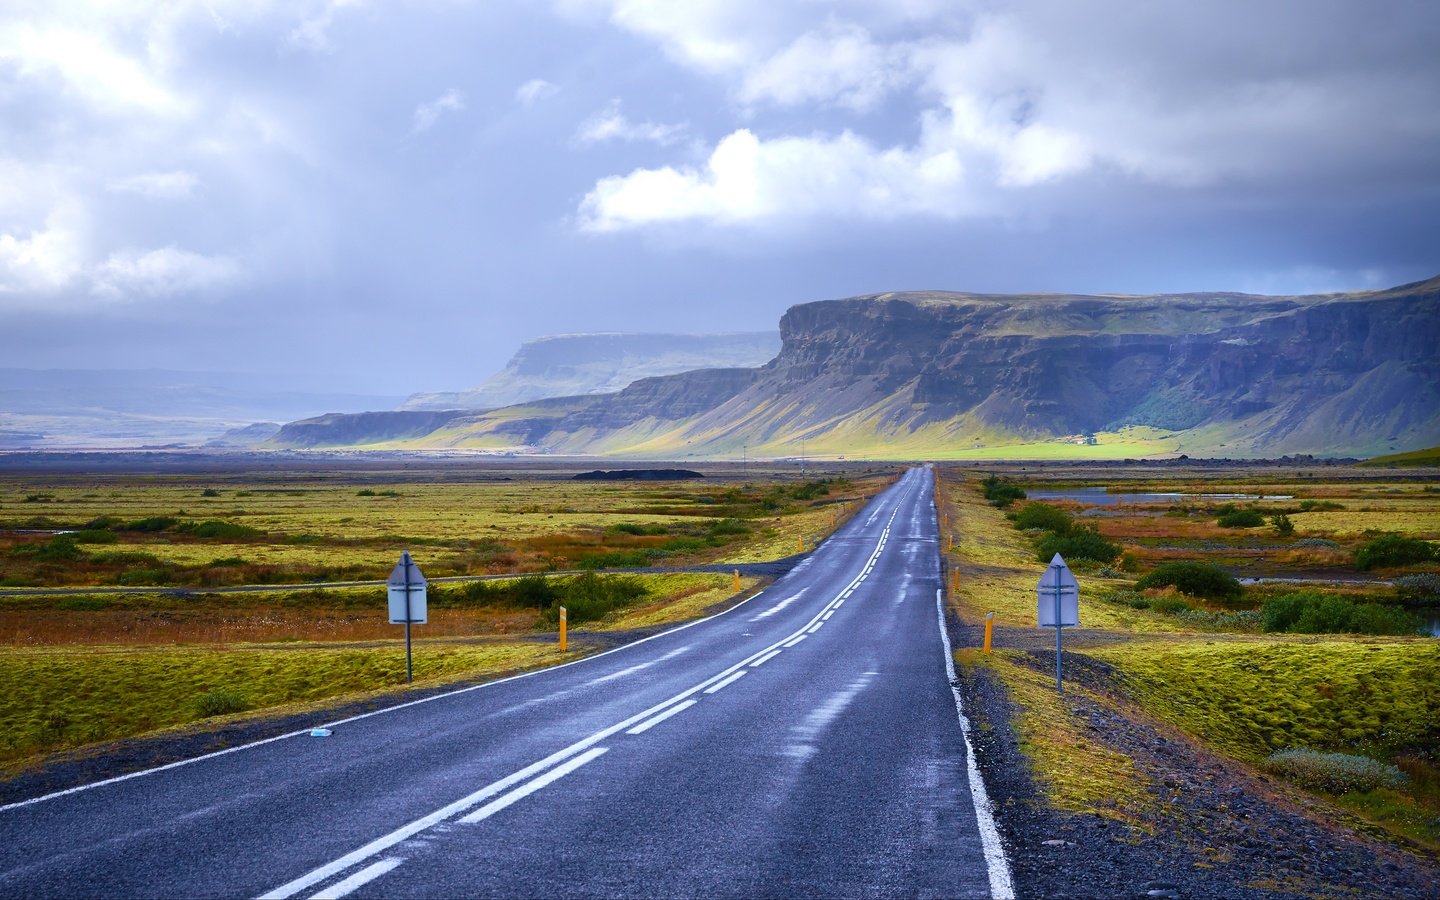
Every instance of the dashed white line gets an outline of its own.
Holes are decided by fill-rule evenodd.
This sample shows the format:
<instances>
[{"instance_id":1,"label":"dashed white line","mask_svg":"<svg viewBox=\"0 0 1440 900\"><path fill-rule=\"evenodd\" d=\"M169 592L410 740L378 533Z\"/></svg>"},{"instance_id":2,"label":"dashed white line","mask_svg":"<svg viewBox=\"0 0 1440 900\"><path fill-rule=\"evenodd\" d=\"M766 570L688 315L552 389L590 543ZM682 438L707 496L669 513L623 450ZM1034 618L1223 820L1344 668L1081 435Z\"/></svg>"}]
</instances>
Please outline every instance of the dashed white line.
<instances>
[{"instance_id":1,"label":"dashed white line","mask_svg":"<svg viewBox=\"0 0 1440 900\"><path fill-rule=\"evenodd\" d=\"M795 646L807 639L808 634L801 634L782 645L783 647L788 648Z\"/></svg>"},{"instance_id":2,"label":"dashed white line","mask_svg":"<svg viewBox=\"0 0 1440 900\"><path fill-rule=\"evenodd\" d=\"M365 868L332 886L313 895L309 900L338 900L364 885L387 873L402 864L406 860L398 857L390 857L381 860Z\"/></svg>"},{"instance_id":3,"label":"dashed white line","mask_svg":"<svg viewBox=\"0 0 1440 900\"><path fill-rule=\"evenodd\" d=\"M824 622L822 621L814 624L814 625L807 629L807 633L812 634L816 632L823 626Z\"/></svg>"},{"instance_id":4,"label":"dashed white line","mask_svg":"<svg viewBox=\"0 0 1440 900\"><path fill-rule=\"evenodd\" d=\"M595 747L490 802L459 820L463 824L473 824L481 821L504 809L519 800L545 787L607 752L608 748ZM694 701L688 701L693 705Z\"/></svg>"},{"instance_id":5,"label":"dashed white line","mask_svg":"<svg viewBox=\"0 0 1440 900\"><path fill-rule=\"evenodd\" d=\"M673 706L644 722L629 729L626 733L630 735L636 735L641 734L673 716L695 705L698 701L691 699Z\"/></svg>"},{"instance_id":6,"label":"dashed white line","mask_svg":"<svg viewBox=\"0 0 1440 900\"><path fill-rule=\"evenodd\" d=\"M728 686L743 677L747 673L743 670L733 673L733 674L703 691L704 694L713 694Z\"/></svg>"},{"instance_id":7,"label":"dashed white line","mask_svg":"<svg viewBox=\"0 0 1440 900\"><path fill-rule=\"evenodd\" d=\"M758 667L779 654L782 650L776 649L767 653L750 663L750 667L753 668Z\"/></svg>"},{"instance_id":8,"label":"dashed white line","mask_svg":"<svg viewBox=\"0 0 1440 900\"><path fill-rule=\"evenodd\" d=\"M831 609L830 611L825 613L822 617L822 619L827 621L835 614L835 609Z\"/></svg>"}]
</instances>

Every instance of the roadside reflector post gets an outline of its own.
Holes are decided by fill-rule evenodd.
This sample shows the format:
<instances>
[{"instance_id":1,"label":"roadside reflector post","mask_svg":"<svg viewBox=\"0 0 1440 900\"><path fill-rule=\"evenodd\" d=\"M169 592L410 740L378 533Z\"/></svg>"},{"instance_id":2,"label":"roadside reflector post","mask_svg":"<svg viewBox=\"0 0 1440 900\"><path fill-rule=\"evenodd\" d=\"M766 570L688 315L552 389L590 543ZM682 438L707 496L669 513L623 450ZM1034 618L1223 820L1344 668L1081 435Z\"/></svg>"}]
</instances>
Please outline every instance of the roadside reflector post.
<instances>
[{"instance_id":1,"label":"roadside reflector post","mask_svg":"<svg viewBox=\"0 0 1440 900\"><path fill-rule=\"evenodd\" d=\"M739 593L741 589L741 579L740 572L737 568L734 572L734 592Z\"/></svg>"},{"instance_id":2,"label":"roadside reflector post","mask_svg":"<svg viewBox=\"0 0 1440 900\"><path fill-rule=\"evenodd\" d=\"M390 624L405 624L406 661L407 683L413 682L411 624L423 624L427 623L427 580L406 550L387 581L387 587Z\"/></svg>"},{"instance_id":3,"label":"roadside reflector post","mask_svg":"<svg viewBox=\"0 0 1440 900\"><path fill-rule=\"evenodd\" d=\"M994 618L994 613L992 612L987 614L985 622L984 643L984 648L983 652L987 655L991 653Z\"/></svg>"},{"instance_id":4,"label":"roadside reflector post","mask_svg":"<svg viewBox=\"0 0 1440 900\"><path fill-rule=\"evenodd\" d=\"M559 649L562 654L567 652L567 641L568 619L566 607L561 606L559 609Z\"/></svg>"},{"instance_id":5,"label":"roadside reflector post","mask_svg":"<svg viewBox=\"0 0 1440 900\"><path fill-rule=\"evenodd\" d=\"M1078 627L1078 582L1060 554L1056 553L1045 573L1037 584L1037 619L1040 627L1054 627L1056 631L1056 682L1057 692L1062 692L1062 632L1064 627Z\"/></svg>"},{"instance_id":6,"label":"roadside reflector post","mask_svg":"<svg viewBox=\"0 0 1440 900\"><path fill-rule=\"evenodd\" d=\"M953 581L952 594L958 593L960 584L960 574L958 569L953 570Z\"/></svg>"},{"instance_id":7,"label":"roadside reflector post","mask_svg":"<svg viewBox=\"0 0 1440 900\"><path fill-rule=\"evenodd\" d=\"M796 543L796 550L797 554L804 552L804 548L803 537L797 534Z\"/></svg>"}]
</instances>

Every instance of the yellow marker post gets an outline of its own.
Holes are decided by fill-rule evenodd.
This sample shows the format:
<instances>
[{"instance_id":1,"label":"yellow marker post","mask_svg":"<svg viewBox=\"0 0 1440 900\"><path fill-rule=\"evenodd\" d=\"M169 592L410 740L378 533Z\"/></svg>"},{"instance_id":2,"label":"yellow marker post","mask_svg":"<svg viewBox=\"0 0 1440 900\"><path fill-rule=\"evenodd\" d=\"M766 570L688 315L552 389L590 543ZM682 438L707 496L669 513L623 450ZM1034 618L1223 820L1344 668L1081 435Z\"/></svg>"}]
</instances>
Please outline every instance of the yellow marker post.
<instances>
[{"instance_id":1,"label":"yellow marker post","mask_svg":"<svg viewBox=\"0 0 1440 900\"><path fill-rule=\"evenodd\" d=\"M804 553L804 548L803 537L797 535L796 542L796 553Z\"/></svg>"},{"instance_id":2,"label":"yellow marker post","mask_svg":"<svg viewBox=\"0 0 1440 900\"><path fill-rule=\"evenodd\" d=\"M567 609L563 606L559 608L559 649L561 653L567 652Z\"/></svg>"},{"instance_id":3,"label":"yellow marker post","mask_svg":"<svg viewBox=\"0 0 1440 900\"><path fill-rule=\"evenodd\" d=\"M953 582L952 593L958 593L960 583L959 572L958 569L953 572Z\"/></svg>"},{"instance_id":4,"label":"yellow marker post","mask_svg":"<svg viewBox=\"0 0 1440 900\"><path fill-rule=\"evenodd\" d=\"M952 533L949 538L949 545L950 549L954 549L955 545L955 537Z\"/></svg>"},{"instance_id":5,"label":"yellow marker post","mask_svg":"<svg viewBox=\"0 0 1440 900\"><path fill-rule=\"evenodd\" d=\"M985 622L984 653L988 655L991 651L994 616L994 612L987 614Z\"/></svg>"},{"instance_id":6,"label":"yellow marker post","mask_svg":"<svg viewBox=\"0 0 1440 900\"><path fill-rule=\"evenodd\" d=\"M741 589L741 577L738 569L734 571L734 592L739 593Z\"/></svg>"}]
</instances>

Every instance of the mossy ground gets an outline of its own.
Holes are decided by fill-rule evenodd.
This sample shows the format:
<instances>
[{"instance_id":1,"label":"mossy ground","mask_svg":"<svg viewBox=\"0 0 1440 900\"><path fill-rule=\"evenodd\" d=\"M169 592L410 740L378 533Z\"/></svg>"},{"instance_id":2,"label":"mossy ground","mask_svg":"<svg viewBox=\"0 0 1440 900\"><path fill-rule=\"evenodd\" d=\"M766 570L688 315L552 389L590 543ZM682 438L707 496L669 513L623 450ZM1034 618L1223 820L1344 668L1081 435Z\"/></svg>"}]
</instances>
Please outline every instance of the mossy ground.
<instances>
[{"instance_id":1,"label":"mossy ground","mask_svg":"<svg viewBox=\"0 0 1440 900\"><path fill-rule=\"evenodd\" d=\"M1067 644L1067 652L1113 667L1115 699L1171 724L1241 765L1252 765L1274 750L1300 746L1360 753L1405 764L1414 773L1407 788L1327 798L1389 831L1434 849L1440 848L1440 779L1435 748L1440 747L1440 642L1426 638L1298 637L1216 633L1204 617L1175 617L1104 601L1105 594L1132 586L1134 576L1106 578L1077 566L1082 587L1080 640ZM991 610L1002 625L1034 627L1034 584L1043 570L1026 536L979 496L977 474L950 469L943 478L937 499L942 519L942 548L955 541L946 558L960 579L950 583L952 603L963 620L977 624ZM1298 497L1331 497L1347 509L1298 514L1299 534L1347 541L1346 549L1315 559L1301 552L1264 550L1275 567L1349 566L1349 549L1372 524L1427 537L1440 531L1440 495L1416 484L1298 482L1288 491L1275 481L1251 480L1221 472L1216 479L1125 479L1124 491L1294 493ZM1066 726L1063 705L1032 667L1016 665L1004 645L989 664L1023 710L1014 727L1049 800L1061 808L1104 813L1100 798L1123 795L1134 786L1123 766L1088 758ZM1217 530L1205 511L1166 516L1149 509L1119 509L1097 519L1102 531L1142 562L1168 558L1216 559L1236 552L1237 539ZM1072 790L1054 777L1067 758L1099 783ZM1267 527L1239 540L1279 542ZM1154 545L1185 545L1191 548L1182 554L1154 552ZM1275 588L1251 588L1258 597Z\"/></svg>"}]
</instances>

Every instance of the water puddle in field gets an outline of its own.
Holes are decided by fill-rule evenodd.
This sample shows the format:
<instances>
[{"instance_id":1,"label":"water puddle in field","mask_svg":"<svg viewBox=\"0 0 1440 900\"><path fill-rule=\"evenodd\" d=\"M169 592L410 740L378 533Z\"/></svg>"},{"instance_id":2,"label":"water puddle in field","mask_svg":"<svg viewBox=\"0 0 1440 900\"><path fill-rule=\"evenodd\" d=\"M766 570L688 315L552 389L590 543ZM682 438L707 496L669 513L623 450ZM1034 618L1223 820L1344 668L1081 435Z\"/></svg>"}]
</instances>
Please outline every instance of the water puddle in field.
<instances>
[{"instance_id":1,"label":"water puddle in field","mask_svg":"<svg viewBox=\"0 0 1440 900\"><path fill-rule=\"evenodd\" d=\"M1092 506L1105 506L1121 504L1174 503L1190 500L1223 501L1252 500L1292 500L1294 495L1266 495L1235 493L1191 493L1169 492L1110 493L1108 488L1101 486L1058 491L1026 490L1027 499L1042 501L1059 500L1068 500Z\"/></svg>"}]
</instances>

